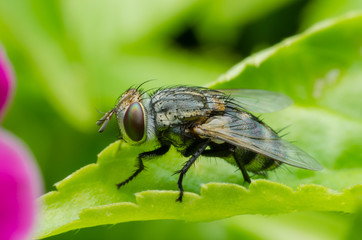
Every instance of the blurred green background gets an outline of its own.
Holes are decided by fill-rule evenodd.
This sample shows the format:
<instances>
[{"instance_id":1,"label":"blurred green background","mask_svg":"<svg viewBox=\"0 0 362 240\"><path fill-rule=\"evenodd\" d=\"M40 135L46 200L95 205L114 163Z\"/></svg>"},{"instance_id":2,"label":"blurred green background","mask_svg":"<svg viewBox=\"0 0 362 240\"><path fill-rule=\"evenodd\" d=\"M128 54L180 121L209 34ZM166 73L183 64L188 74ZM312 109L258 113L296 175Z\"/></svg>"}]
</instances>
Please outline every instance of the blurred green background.
<instances>
[{"instance_id":1,"label":"blurred green background","mask_svg":"<svg viewBox=\"0 0 362 240\"><path fill-rule=\"evenodd\" d=\"M362 9L362 0L339 1L335 0L294 1L290 0L208 0L154 0L90 1L1 0L0 5L0 41L4 46L15 69L17 80L16 95L3 125L26 142L35 156L42 172L46 192L54 190L53 184L83 166L96 161L96 155L110 143L117 139L118 131L113 121L101 136L95 123L102 115L97 110L104 112L112 108L117 97L130 86L152 79L147 87L152 87L176 84L203 85L216 79L233 65L253 53L279 42L285 38L301 32L313 24L323 19L340 15L352 10ZM187 223L176 221L161 221L124 223L113 226L102 226L63 234L48 239L203 239L291 239L340 239L353 229L358 221L354 216L335 213L304 213L276 217L242 216L210 223Z\"/></svg>"}]
</instances>

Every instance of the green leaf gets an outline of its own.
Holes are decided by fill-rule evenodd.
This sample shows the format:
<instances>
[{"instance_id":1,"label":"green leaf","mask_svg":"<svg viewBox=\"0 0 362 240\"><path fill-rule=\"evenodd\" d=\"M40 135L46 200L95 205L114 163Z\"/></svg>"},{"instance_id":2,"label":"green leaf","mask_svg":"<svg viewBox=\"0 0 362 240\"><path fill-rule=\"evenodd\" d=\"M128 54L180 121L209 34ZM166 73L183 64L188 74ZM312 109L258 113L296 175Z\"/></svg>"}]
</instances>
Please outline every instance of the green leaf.
<instances>
[{"instance_id":1,"label":"green leaf","mask_svg":"<svg viewBox=\"0 0 362 240\"><path fill-rule=\"evenodd\" d=\"M244 60L221 78L218 82L210 85L216 88L261 88L285 92L295 100L296 105L280 112L263 116L268 124L276 128L291 124L288 139L297 140L296 144L315 157L326 169L320 172L315 172L293 168L282 168L270 173L270 180L254 180L248 189L239 185L243 182L242 176L235 167L219 159L200 159L187 175L184 181L185 195L183 203L174 202L178 195L177 186L177 175L172 175L175 171L180 169L185 160L174 150L162 157L146 162L147 170L129 184L118 190L115 185L128 177L134 170L135 159L138 153L152 149L152 146L132 147L117 142L112 144L99 155L97 164L91 164L79 170L55 185L58 190L45 195L40 199L43 203L43 218L37 234L40 238L79 228L137 220L166 219L178 219L190 221L209 221L241 214L275 214L305 211L332 211L355 212L356 200L362 197L362 165L361 160L362 113L359 109L361 105L362 83L358 81L362 67L361 51L362 43L362 15L353 14L317 25L303 33L262 52Z\"/></svg>"},{"instance_id":2,"label":"green leaf","mask_svg":"<svg viewBox=\"0 0 362 240\"><path fill-rule=\"evenodd\" d=\"M339 16L348 12L359 10L360 12L362 9L362 2L358 0L347 0L343 1L333 0L316 0L309 3L305 9L303 15L302 23L301 24L304 29L312 25L313 24L325 19Z\"/></svg>"},{"instance_id":3,"label":"green leaf","mask_svg":"<svg viewBox=\"0 0 362 240\"><path fill-rule=\"evenodd\" d=\"M362 233L362 229L360 227L362 220L362 201L360 201L360 204L358 210L357 209L355 216L354 214L354 219L351 225L350 224L350 229L346 237L346 239L359 239ZM362 200L361 198L360 200Z\"/></svg>"},{"instance_id":4,"label":"green leaf","mask_svg":"<svg viewBox=\"0 0 362 240\"><path fill-rule=\"evenodd\" d=\"M350 66L358 60L361 60L362 20L362 15L357 13L344 16L339 18L318 23L303 33L287 39L276 45L251 56L233 67L225 74L220 77L217 82L212 83L208 85L217 88L253 88L257 87L261 88L281 91L292 97L297 103L308 104L314 104L320 99L324 97L325 91L338 85L344 83L339 81L340 78Z\"/></svg>"},{"instance_id":5,"label":"green leaf","mask_svg":"<svg viewBox=\"0 0 362 240\"><path fill-rule=\"evenodd\" d=\"M46 237L74 229L105 224L113 224L127 221L161 219L178 219L190 221L209 221L241 214L276 214L310 210L353 212L355 197L362 194L362 185L337 192L325 187L311 184L299 186L296 190L281 184L265 180L254 180L248 189L234 183L242 183L241 174L235 174L235 168L231 166L222 160L217 160L217 163L211 162L204 158L200 160L195 167L191 169L186 178L184 184L186 192L183 203L179 203L174 200L178 197L177 184L177 176L170 177L174 171L180 168L185 159L178 157L177 153L173 152L152 162L147 162L148 171L143 173L128 185L118 190L115 185L129 176L133 169L134 157L145 149L131 147L117 142L112 144L100 154L97 164L88 165L56 184L58 190L44 195L41 199L44 205L44 213L41 227L38 233L37 237Z\"/></svg>"},{"instance_id":6,"label":"green leaf","mask_svg":"<svg viewBox=\"0 0 362 240\"><path fill-rule=\"evenodd\" d=\"M277 0L271 1L265 0L243 1L223 0L225 1L212 0L206 2L199 8L203 10L199 12L204 16L198 22L200 39L206 43L223 41L226 44L230 44L237 39L235 35L239 33L240 35L240 29L249 23L255 22L257 20L270 14L280 8L293 2L289 0Z\"/></svg>"}]
</instances>

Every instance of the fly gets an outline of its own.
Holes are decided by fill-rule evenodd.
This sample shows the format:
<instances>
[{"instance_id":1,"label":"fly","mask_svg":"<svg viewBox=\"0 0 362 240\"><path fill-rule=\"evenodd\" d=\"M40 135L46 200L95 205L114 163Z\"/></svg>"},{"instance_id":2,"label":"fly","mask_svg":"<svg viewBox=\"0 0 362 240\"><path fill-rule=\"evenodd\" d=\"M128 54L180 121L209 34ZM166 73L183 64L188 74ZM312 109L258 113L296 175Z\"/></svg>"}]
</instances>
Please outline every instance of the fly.
<instances>
[{"instance_id":1,"label":"fly","mask_svg":"<svg viewBox=\"0 0 362 240\"><path fill-rule=\"evenodd\" d=\"M110 119L115 115L123 140L136 145L149 141L156 140L159 145L157 149L139 154L137 158L138 167L135 172L123 181L117 184L118 189L133 179L144 170L143 159L156 157L167 153L172 145L184 156L189 158L181 169L176 172L179 176L178 182L179 196L176 201L182 202L184 192L182 183L184 176L199 156L220 157L237 166L240 170L245 181L251 183L248 172L259 173L275 169L283 163L300 168L312 170L321 170L322 168L312 157L291 143L282 139L277 133L251 113L271 112L279 110L291 104L291 99L284 95L279 93L261 90L236 89L224 90L215 90L199 87L173 87L157 90L152 95L137 88L132 88L123 93L115 107L104 115L96 124L101 126L99 132L103 132Z\"/></svg>"}]
</instances>

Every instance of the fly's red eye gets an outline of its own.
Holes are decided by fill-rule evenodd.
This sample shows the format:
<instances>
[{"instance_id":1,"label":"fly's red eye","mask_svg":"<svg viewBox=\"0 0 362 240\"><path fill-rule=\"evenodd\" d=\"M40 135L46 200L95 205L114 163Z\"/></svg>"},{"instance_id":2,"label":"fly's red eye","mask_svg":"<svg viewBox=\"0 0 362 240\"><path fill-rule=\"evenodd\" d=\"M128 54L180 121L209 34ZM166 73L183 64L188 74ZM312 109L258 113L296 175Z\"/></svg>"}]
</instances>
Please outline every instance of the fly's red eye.
<instances>
[{"instance_id":1,"label":"fly's red eye","mask_svg":"<svg viewBox=\"0 0 362 240\"><path fill-rule=\"evenodd\" d=\"M135 102L130 105L126 111L123 121L125 131L129 138L134 141L137 142L143 139L145 129L144 122L144 114L143 110L141 106L138 102Z\"/></svg>"}]
</instances>

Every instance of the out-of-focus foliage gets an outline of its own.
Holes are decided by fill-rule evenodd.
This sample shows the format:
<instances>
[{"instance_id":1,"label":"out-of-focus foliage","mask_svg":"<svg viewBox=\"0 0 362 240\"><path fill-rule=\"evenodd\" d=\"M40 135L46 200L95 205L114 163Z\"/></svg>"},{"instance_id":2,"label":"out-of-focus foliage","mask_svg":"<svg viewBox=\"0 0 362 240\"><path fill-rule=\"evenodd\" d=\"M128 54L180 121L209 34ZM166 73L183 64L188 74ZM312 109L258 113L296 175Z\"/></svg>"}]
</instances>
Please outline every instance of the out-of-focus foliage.
<instances>
[{"instance_id":1,"label":"out-of-focus foliage","mask_svg":"<svg viewBox=\"0 0 362 240\"><path fill-rule=\"evenodd\" d=\"M281 1L253 0L241 1L240 5L235 5L235 1L204 0L170 1L160 0L84 1L59 0L55 1L25 0L2 0L0 4L0 40L5 47L14 66L18 81L16 96L4 123L5 127L16 134L27 143L38 160L43 173L47 191L51 190L53 184L83 166L96 161L96 155L118 136L115 124L109 126L104 135L98 135L94 123L100 115L95 109L105 111L112 107L117 96L130 86L151 79L157 79L149 84L150 88L163 85L182 84L203 85L214 80L232 66L251 53L272 45L327 17L337 16L360 8L359 0L333 1ZM140 222L126 223L111 227L97 227L55 236L50 239L113 239L117 238L136 239L154 237L161 239L226 239L288 239L292 236L306 236L310 239L339 239L348 236L349 240L356 232L352 226L358 226L358 219L354 215L305 213L305 215L287 215L280 218L265 218L261 216L244 216L212 223L188 224L175 221ZM308 124L304 118L300 118L287 130L292 134L289 139L296 139L298 144L314 154L319 153L327 167L345 174L339 175L332 171L328 176L335 176L333 184L348 181L351 172L360 169L360 158L356 157L358 145L344 145L335 152L333 139L339 140L344 132L343 126L351 119L340 119L338 115L331 123L328 117L320 122L325 127L339 126L337 130L321 131L318 124L306 131L293 125ZM357 62L340 73L341 80L335 85L324 85L328 92L335 91L338 99L343 98L352 105L358 102L357 88L351 89L352 83L349 79L358 82L361 67ZM302 108L295 108L295 113L308 119L319 118L324 114L335 116L334 110L349 116L352 111L345 112L338 100L333 103L333 98L323 100L323 94L318 100L318 106L333 107L332 111L303 112ZM285 114L266 117L277 128L293 123L293 116ZM309 138L319 134L329 139L328 144L309 144ZM305 176L305 172L296 171L297 177L301 176L314 182L317 178ZM286 172L281 179L293 178L293 173ZM354 112L353 120L361 111L359 107ZM300 83L295 83L292 88L300 88ZM328 75L322 75L320 79L328 79ZM333 157L331 161L324 160ZM272 178L278 180L278 175Z\"/></svg>"},{"instance_id":2,"label":"out-of-focus foliage","mask_svg":"<svg viewBox=\"0 0 362 240\"><path fill-rule=\"evenodd\" d=\"M344 1L332 0L315 0L310 2L310 3L303 11L303 15L302 28L308 27L324 19L335 17L342 15L347 12L354 11L362 11L362 2L358 0L348 0Z\"/></svg>"}]
</instances>

